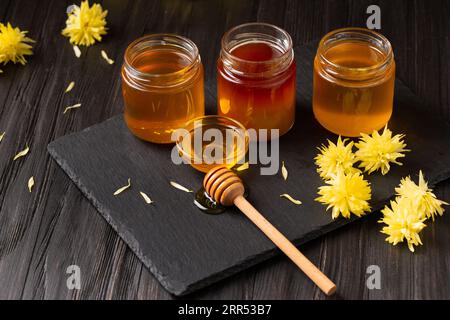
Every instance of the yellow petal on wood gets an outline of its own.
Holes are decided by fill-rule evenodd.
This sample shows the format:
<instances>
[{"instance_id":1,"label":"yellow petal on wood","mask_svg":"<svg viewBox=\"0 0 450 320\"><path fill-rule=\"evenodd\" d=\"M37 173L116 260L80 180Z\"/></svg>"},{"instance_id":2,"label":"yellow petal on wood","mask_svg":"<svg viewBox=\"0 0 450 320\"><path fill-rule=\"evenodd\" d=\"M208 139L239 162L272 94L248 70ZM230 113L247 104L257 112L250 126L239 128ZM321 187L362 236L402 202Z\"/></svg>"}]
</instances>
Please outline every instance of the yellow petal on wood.
<instances>
[{"instance_id":1,"label":"yellow petal on wood","mask_svg":"<svg viewBox=\"0 0 450 320\"><path fill-rule=\"evenodd\" d=\"M108 63L109 64L113 64L114 62L114 60L110 59L107 54L104 50L101 50L101 55Z\"/></svg>"},{"instance_id":2,"label":"yellow petal on wood","mask_svg":"<svg viewBox=\"0 0 450 320\"><path fill-rule=\"evenodd\" d=\"M249 168L249 164L250 163L246 162L240 166L236 168L236 171L243 171L248 169Z\"/></svg>"},{"instance_id":3,"label":"yellow petal on wood","mask_svg":"<svg viewBox=\"0 0 450 320\"><path fill-rule=\"evenodd\" d=\"M30 194L32 191L32 189L35 183L34 181L34 177L32 176L31 176L28 181L28 187Z\"/></svg>"},{"instance_id":4,"label":"yellow petal on wood","mask_svg":"<svg viewBox=\"0 0 450 320\"><path fill-rule=\"evenodd\" d=\"M81 51L77 45L75 45L73 46L73 50L74 52L76 57L79 58L81 55Z\"/></svg>"},{"instance_id":5,"label":"yellow petal on wood","mask_svg":"<svg viewBox=\"0 0 450 320\"><path fill-rule=\"evenodd\" d=\"M280 197L288 199L288 200L297 205L299 205L303 203L299 200L297 200L292 197L288 194L281 194Z\"/></svg>"},{"instance_id":6,"label":"yellow petal on wood","mask_svg":"<svg viewBox=\"0 0 450 320\"><path fill-rule=\"evenodd\" d=\"M69 92L74 88L75 84L75 82L73 81L71 81L64 92L64 93L68 93Z\"/></svg>"},{"instance_id":7,"label":"yellow petal on wood","mask_svg":"<svg viewBox=\"0 0 450 320\"><path fill-rule=\"evenodd\" d=\"M185 192L191 193L194 191L192 190L191 190L173 181L170 181L170 184L175 188Z\"/></svg>"},{"instance_id":8,"label":"yellow petal on wood","mask_svg":"<svg viewBox=\"0 0 450 320\"><path fill-rule=\"evenodd\" d=\"M285 162L283 161L282 160L282 165L281 172L282 170L282 175L285 181L287 180L288 176L288 172L285 166Z\"/></svg>"},{"instance_id":9,"label":"yellow petal on wood","mask_svg":"<svg viewBox=\"0 0 450 320\"><path fill-rule=\"evenodd\" d=\"M127 189L131 186L131 180L132 179L128 178L128 184L122 187L115 191L113 195L115 196L121 193Z\"/></svg>"},{"instance_id":10,"label":"yellow petal on wood","mask_svg":"<svg viewBox=\"0 0 450 320\"><path fill-rule=\"evenodd\" d=\"M155 201L152 201L148 195L141 191L140 192L140 193L146 203L149 204L153 203Z\"/></svg>"},{"instance_id":11,"label":"yellow petal on wood","mask_svg":"<svg viewBox=\"0 0 450 320\"><path fill-rule=\"evenodd\" d=\"M77 103L77 104L70 106L66 107L64 110L63 114L64 114L68 111L72 109L80 108L81 107L81 103Z\"/></svg>"},{"instance_id":12,"label":"yellow petal on wood","mask_svg":"<svg viewBox=\"0 0 450 320\"><path fill-rule=\"evenodd\" d=\"M27 144L25 149L19 152L14 156L13 161L17 160L17 159L22 157L26 155L27 155L28 151L29 153L29 148L28 144Z\"/></svg>"},{"instance_id":13,"label":"yellow petal on wood","mask_svg":"<svg viewBox=\"0 0 450 320\"><path fill-rule=\"evenodd\" d=\"M0 134L0 142L3 140L5 133L6 132L4 132Z\"/></svg>"}]
</instances>

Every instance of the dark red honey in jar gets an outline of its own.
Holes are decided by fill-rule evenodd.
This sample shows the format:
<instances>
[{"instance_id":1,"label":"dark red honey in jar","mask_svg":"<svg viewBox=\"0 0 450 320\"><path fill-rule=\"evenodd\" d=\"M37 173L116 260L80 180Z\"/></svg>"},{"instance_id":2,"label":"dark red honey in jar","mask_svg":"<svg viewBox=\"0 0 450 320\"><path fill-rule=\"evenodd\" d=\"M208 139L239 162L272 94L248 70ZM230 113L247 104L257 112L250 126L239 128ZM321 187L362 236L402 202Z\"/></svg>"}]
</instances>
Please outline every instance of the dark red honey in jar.
<instances>
[{"instance_id":1,"label":"dark red honey in jar","mask_svg":"<svg viewBox=\"0 0 450 320\"><path fill-rule=\"evenodd\" d=\"M295 118L295 99L296 67L291 38L287 32L273 25L261 23L251 23L234 27L223 36L221 54L217 64L218 74L217 78L218 106L218 114L233 118L239 121L248 129L278 129L280 136L287 132L293 125Z\"/></svg>"}]
</instances>

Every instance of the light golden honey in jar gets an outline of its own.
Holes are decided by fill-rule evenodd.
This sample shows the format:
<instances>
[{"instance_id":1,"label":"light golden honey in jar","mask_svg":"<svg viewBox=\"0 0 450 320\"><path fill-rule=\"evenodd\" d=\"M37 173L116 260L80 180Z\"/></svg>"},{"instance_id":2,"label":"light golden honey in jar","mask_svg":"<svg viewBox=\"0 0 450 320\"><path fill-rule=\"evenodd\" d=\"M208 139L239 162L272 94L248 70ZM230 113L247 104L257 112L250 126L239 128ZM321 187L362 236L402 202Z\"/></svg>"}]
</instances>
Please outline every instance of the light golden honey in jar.
<instances>
[{"instance_id":1,"label":"light golden honey in jar","mask_svg":"<svg viewBox=\"0 0 450 320\"><path fill-rule=\"evenodd\" d=\"M321 125L333 133L345 136L354 137L358 136L362 133L370 133L385 126L391 116L393 109L394 86L395 76L395 66L394 57L391 45L385 37L371 30L359 28L347 28L335 30L326 35L320 42L314 62L313 109L315 117Z\"/></svg>"},{"instance_id":2,"label":"light golden honey in jar","mask_svg":"<svg viewBox=\"0 0 450 320\"><path fill-rule=\"evenodd\" d=\"M287 32L273 25L262 23L248 23L233 28L223 35L221 52L217 64L217 80L218 114L236 119L248 129L278 129L280 136L286 133L293 125L295 118L295 107L296 99L295 86L296 68L291 38Z\"/></svg>"},{"instance_id":3,"label":"light golden honey in jar","mask_svg":"<svg viewBox=\"0 0 450 320\"><path fill-rule=\"evenodd\" d=\"M204 115L204 81L203 68L197 46L191 41L181 36L169 34L157 34L145 36L131 43L126 50L122 70L122 89L125 107L124 112L125 122L132 133L143 140L158 143L171 143L171 135L173 131L183 126L188 121L196 117Z\"/></svg>"}]
</instances>

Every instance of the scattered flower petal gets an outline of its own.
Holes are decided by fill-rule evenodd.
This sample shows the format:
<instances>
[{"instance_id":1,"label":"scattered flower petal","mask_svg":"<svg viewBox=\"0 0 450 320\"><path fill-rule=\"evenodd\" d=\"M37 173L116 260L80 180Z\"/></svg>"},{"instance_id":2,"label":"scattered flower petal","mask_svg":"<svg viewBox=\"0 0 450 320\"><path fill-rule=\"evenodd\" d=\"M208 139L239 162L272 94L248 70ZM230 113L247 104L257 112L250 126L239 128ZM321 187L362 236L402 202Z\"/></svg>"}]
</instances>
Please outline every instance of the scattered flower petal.
<instances>
[{"instance_id":1,"label":"scattered flower petal","mask_svg":"<svg viewBox=\"0 0 450 320\"><path fill-rule=\"evenodd\" d=\"M352 213L359 217L365 214L366 211L370 211L370 207L368 202L371 198L371 188L369 183L364 178L360 172L351 173L345 174L341 168L338 173L332 176L331 179L326 181L326 186L319 187L318 194L321 196L315 199L315 200L324 204L328 205L327 210L332 208L332 218L334 219L341 215L346 218L350 218L351 213Z\"/></svg>"},{"instance_id":2,"label":"scattered flower petal","mask_svg":"<svg viewBox=\"0 0 450 320\"><path fill-rule=\"evenodd\" d=\"M288 199L288 200L297 205L299 205L303 203L299 200L294 199L293 197L288 194L281 194L280 197Z\"/></svg>"},{"instance_id":3,"label":"scattered flower petal","mask_svg":"<svg viewBox=\"0 0 450 320\"><path fill-rule=\"evenodd\" d=\"M80 108L81 107L81 103L77 103L77 104L70 106L66 107L64 110L63 114L67 114L65 113L72 109Z\"/></svg>"},{"instance_id":4,"label":"scattered flower petal","mask_svg":"<svg viewBox=\"0 0 450 320\"><path fill-rule=\"evenodd\" d=\"M26 62L25 55L32 55L32 47L29 43L34 43L34 41L26 36L27 31L21 31L18 27L13 28L9 22L7 25L0 23L0 63L5 64L10 61L14 63L21 63L23 66Z\"/></svg>"},{"instance_id":5,"label":"scattered flower petal","mask_svg":"<svg viewBox=\"0 0 450 320\"><path fill-rule=\"evenodd\" d=\"M101 56L106 60L108 64L113 64L114 62L114 60L110 59L107 54L104 50L101 50Z\"/></svg>"},{"instance_id":6,"label":"scattered flower petal","mask_svg":"<svg viewBox=\"0 0 450 320\"><path fill-rule=\"evenodd\" d=\"M34 178L35 177L31 176L28 181L28 187L30 194L32 191L32 189L35 183Z\"/></svg>"},{"instance_id":7,"label":"scattered flower petal","mask_svg":"<svg viewBox=\"0 0 450 320\"><path fill-rule=\"evenodd\" d=\"M88 1L82 1L80 6L73 5L67 13L68 17L66 21L66 28L62 31L62 35L68 37L71 44L89 46L93 44L97 41L102 41L102 35L106 35L106 16L108 11L103 9L100 4L93 4L90 8Z\"/></svg>"},{"instance_id":8,"label":"scattered flower petal","mask_svg":"<svg viewBox=\"0 0 450 320\"><path fill-rule=\"evenodd\" d=\"M6 132L4 132L0 134L0 143L2 141L4 137Z\"/></svg>"},{"instance_id":9,"label":"scattered flower petal","mask_svg":"<svg viewBox=\"0 0 450 320\"><path fill-rule=\"evenodd\" d=\"M396 159L406 156L402 152L411 151L404 148L407 146L402 139L404 138L404 134L398 134L392 137L392 133L386 126L381 135L375 129L371 136L363 133L359 142L354 145L358 148L355 154L357 160L361 162L359 166L369 173L369 174L377 170L381 169L382 174L385 175L390 169L390 163L394 163L399 165L403 165Z\"/></svg>"},{"instance_id":10,"label":"scattered flower petal","mask_svg":"<svg viewBox=\"0 0 450 320\"><path fill-rule=\"evenodd\" d=\"M173 181L170 181L170 184L175 188L185 192L191 193L194 191L192 190L191 190Z\"/></svg>"},{"instance_id":11,"label":"scattered flower petal","mask_svg":"<svg viewBox=\"0 0 450 320\"><path fill-rule=\"evenodd\" d=\"M422 244L419 233L426 225L424 224L425 218L420 213L410 199L404 198L400 198L395 201L391 201L391 209L387 205L382 211L383 217L379 222L388 225L382 228L381 232L388 235L386 241L394 245L405 240L407 241L408 247L411 252L414 252L414 246Z\"/></svg>"},{"instance_id":12,"label":"scattered flower petal","mask_svg":"<svg viewBox=\"0 0 450 320\"><path fill-rule=\"evenodd\" d=\"M285 162L283 161L282 160L282 165L281 172L282 170L282 175L285 181L287 180L288 176L288 172L285 166Z\"/></svg>"},{"instance_id":13,"label":"scattered flower petal","mask_svg":"<svg viewBox=\"0 0 450 320\"><path fill-rule=\"evenodd\" d=\"M356 161L355 156L352 151L353 146L353 142L346 143L347 139L343 139L343 141L339 135L336 145L328 139L328 146L322 145L319 149L320 153L315 157L315 164L318 166L317 171L323 179L329 179L336 174L338 170L343 170L345 174L354 173L360 171L352 166Z\"/></svg>"},{"instance_id":14,"label":"scattered flower petal","mask_svg":"<svg viewBox=\"0 0 450 320\"><path fill-rule=\"evenodd\" d=\"M75 82L73 81L71 81L65 90L64 93L68 93L69 92L74 88L75 84Z\"/></svg>"},{"instance_id":15,"label":"scattered flower petal","mask_svg":"<svg viewBox=\"0 0 450 320\"><path fill-rule=\"evenodd\" d=\"M114 197L115 196L121 193L127 189L131 186L131 180L132 179L128 178L128 184L120 188L113 193Z\"/></svg>"},{"instance_id":16,"label":"scattered flower petal","mask_svg":"<svg viewBox=\"0 0 450 320\"><path fill-rule=\"evenodd\" d=\"M26 144L26 148L23 150L19 152L14 156L13 161L17 160L19 158L23 157L28 154L29 150L29 148L28 144Z\"/></svg>"},{"instance_id":17,"label":"scattered flower petal","mask_svg":"<svg viewBox=\"0 0 450 320\"><path fill-rule=\"evenodd\" d=\"M249 168L249 164L250 163L246 162L245 163L236 168L235 170L239 172L239 171L243 171L248 169Z\"/></svg>"},{"instance_id":18,"label":"scattered flower petal","mask_svg":"<svg viewBox=\"0 0 450 320\"><path fill-rule=\"evenodd\" d=\"M443 205L449 205L445 202L437 199L432 189L428 188L428 184L425 180L423 173L420 170L419 175L419 184L417 185L409 176L405 178L401 179L400 185L395 189L397 195L402 198L406 198L410 200L413 204L416 209L423 218L430 218L434 221L436 214L442 216L444 211Z\"/></svg>"},{"instance_id":19,"label":"scattered flower petal","mask_svg":"<svg viewBox=\"0 0 450 320\"><path fill-rule=\"evenodd\" d=\"M81 52L80 48L76 45L74 45L73 48L74 53L77 58L80 58L81 54Z\"/></svg>"},{"instance_id":20,"label":"scattered flower petal","mask_svg":"<svg viewBox=\"0 0 450 320\"><path fill-rule=\"evenodd\" d=\"M140 193L146 203L149 204L153 203L155 201L152 201L148 195L141 191L140 192Z\"/></svg>"}]
</instances>

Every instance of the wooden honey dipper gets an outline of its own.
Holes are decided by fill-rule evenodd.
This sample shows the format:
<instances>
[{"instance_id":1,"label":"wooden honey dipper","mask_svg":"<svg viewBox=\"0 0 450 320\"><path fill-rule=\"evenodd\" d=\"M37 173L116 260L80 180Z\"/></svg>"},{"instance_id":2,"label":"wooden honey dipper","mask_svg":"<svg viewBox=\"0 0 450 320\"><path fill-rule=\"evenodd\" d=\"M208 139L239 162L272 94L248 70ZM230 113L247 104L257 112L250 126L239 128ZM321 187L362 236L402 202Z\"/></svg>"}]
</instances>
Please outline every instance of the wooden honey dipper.
<instances>
[{"instance_id":1,"label":"wooden honey dipper","mask_svg":"<svg viewBox=\"0 0 450 320\"><path fill-rule=\"evenodd\" d=\"M203 185L207 193L217 202L225 206L235 205L280 249L318 286L326 295L332 295L336 290L336 285L309 260L280 232L267 220L243 197L245 189L241 179L232 171L223 165L212 169L207 173L203 181Z\"/></svg>"}]
</instances>

